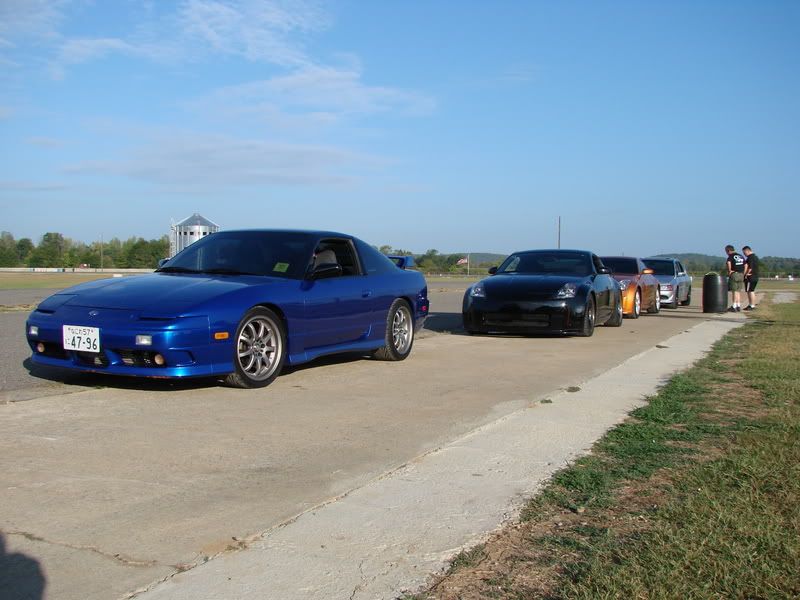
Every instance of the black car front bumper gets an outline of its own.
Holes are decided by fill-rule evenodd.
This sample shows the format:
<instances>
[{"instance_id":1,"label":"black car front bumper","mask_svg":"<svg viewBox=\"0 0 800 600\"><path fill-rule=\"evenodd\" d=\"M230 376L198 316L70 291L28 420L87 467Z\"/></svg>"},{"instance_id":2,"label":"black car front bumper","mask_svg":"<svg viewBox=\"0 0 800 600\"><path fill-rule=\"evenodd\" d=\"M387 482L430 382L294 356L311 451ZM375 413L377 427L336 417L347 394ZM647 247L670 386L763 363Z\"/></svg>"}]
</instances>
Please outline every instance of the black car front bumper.
<instances>
[{"instance_id":1,"label":"black car front bumper","mask_svg":"<svg viewBox=\"0 0 800 600\"><path fill-rule=\"evenodd\" d=\"M531 334L540 333L576 333L582 329L586 302L577 298L567 299L531 301L496 301L466 296L462 311L464 329L470 332L495 332Z\"/></svg>"}]
</instances>

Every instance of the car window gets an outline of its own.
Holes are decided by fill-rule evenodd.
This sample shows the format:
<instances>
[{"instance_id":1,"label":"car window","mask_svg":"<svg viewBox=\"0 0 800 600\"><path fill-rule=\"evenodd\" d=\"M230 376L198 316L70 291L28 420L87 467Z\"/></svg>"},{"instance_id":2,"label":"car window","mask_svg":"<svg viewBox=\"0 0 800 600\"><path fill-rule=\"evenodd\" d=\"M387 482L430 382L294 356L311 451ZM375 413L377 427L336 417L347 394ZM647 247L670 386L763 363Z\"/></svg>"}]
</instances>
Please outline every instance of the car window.
<instances>
[{"instance_id":1,"label":"car window","mask_svg":"<svg viewBox=\"0 0 800 600\"><path fill-rule=\"evenodd\" d=\"M498 269L497 273L516 274L561 274L585 276L592 272L592 264L588 254L584 253L565 251L533 251L512 254L504 260Z\"/></svg>"},{"instance_id":2,"label":"car window","mask_svg":"<svg viewBox=\"0 0 800 600\"><path fill-rule=\"evenodd\" d=\"M396 272L398 266L386 256L364 242L360 240L356 240L356 246L361 259L362 264L366 274L371 275L383 273Z\"/></svg>"},{"instance_id":3,"label":"car window","mask_svg":"<svg viewBox=\"0 0 800 600\"><path fill-rule=\"evenodd\" d=\"M309 267L311 269L322 264L338 264L342 269L342 276L348 276L359 275L361 272L352 243L347 239L325 239L320 242L315 249Z\"/></svg>"},{"instance_id":4,"label":"car window","mask_svg":"<svg viewBox=\"0 0 800 600\"><path fill-rule=\"evenodd\" d=\"M620 257L601 257L602 264L608 268L614 273L627 274L635 274L639 273L639 268L637 260L634 258Z\"/></svg>"},{"instance_id":5,"label":"car window","mask_svg":"<svg viewBox=\"0 0 800 600\"><path fill-rule=\"evenodd\" d=\"M225 231L212 234L197 241L179 253L158 270L162 272L193 272L219 274L244 274L299 279L304 276L314 241L310 234L302 232L268 231Z\"/></svg>"},{"instance_id":6,"label":"car window","mask_svg":"<svg viewBox=\"0 0 800 600\"><path fill-rule=\"evenodd\" d=\"M672 260L658 259L645 259L644 262L649 268L653 269L655 275L669 276L671 277L675 276L675 265Z\"/></svg>"}]
</instances>

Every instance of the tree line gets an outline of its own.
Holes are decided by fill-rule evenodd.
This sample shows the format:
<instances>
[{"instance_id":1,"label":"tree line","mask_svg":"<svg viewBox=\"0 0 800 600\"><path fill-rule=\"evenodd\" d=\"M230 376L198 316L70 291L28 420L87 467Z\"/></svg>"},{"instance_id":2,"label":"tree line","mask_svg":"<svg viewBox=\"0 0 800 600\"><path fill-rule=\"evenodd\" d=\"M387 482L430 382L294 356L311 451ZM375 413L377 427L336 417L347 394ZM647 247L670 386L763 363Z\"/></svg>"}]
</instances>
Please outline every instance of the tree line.
<instances>
[{"instance_id":1,"label":"tree line","mask_svg":"<svg viewBox=\"0 0 800 600\"><path fill-rule=\"evenodd\" d=\"M72 240L56 232L45 233L37 244L29 238L22 238L16 241L12 234L4 231L0 235L0 267L45 267L68 268L82 267L97 268L156 268L159 260L169 255L169 241L166 235L159 239L147 240L140 237L132 237L124 241L117 238L104 242L97 241L90 244Z\"/></svg>"},{"instance_id":2,"label":"tree line","mask_svg":"<svg viewBox=\"0 0 800 600\"><path fill-rule=\"evenodd\" d=\"M84 266L91 268L156 268L159 260L169 255L169 240L167 234L158 239L146 240L140 237L132 237L125 240L114 238L105 242L96 241L89 244L72 240L56 232L45 233L37 244L29 238L15 239L11 233L4 231L0 234L0 267L41 267L72 268ZM466 273L466 265L457 263L466 257L466 253L443 254L433 248L421 254L383 244L377 249L387 255L414 256L418 270L431 273ZM721 271L724 267L724 257L691 253L671 254L680 260L694 275ZM800 274L800 258L761 256L761 277L794 275ZM473 253L470 257L470 270L477 273L501 262L502 256L483 253Z\"/></svg>"}]
</instances>

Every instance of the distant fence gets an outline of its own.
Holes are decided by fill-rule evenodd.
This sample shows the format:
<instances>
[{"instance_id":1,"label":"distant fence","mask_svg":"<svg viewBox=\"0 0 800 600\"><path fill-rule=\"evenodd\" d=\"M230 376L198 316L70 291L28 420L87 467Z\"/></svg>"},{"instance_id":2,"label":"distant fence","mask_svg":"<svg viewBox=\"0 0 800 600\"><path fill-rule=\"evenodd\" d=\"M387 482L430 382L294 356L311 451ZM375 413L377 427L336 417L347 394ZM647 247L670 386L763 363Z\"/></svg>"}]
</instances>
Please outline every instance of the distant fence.
<instances>
[{"instance_id":1,"label":"distant fence","mask_svg":"<svg viewBox=\"0 0 800 600\"><path fill-rule=\"evenodd\" d=\"M58 268L54 267L1 267L0 272L17 273L111 273L149 273L154 271L154 269L141 269L93 268L67 267Z\"/></svg>"}]
</instances>

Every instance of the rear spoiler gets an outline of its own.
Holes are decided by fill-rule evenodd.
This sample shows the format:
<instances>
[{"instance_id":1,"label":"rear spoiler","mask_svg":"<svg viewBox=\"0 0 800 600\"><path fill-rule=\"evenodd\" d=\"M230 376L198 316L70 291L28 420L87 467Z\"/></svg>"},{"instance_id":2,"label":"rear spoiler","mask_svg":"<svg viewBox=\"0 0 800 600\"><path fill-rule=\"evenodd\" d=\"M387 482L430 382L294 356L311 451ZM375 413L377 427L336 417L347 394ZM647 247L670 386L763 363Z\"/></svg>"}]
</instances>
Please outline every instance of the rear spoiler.
<instances>
[{"instance_id":1,"label":"rear spoiler","mask_svg":"<svg viewBox=\"0 0 800 600\"><path fill-rule=\"evenodd\" d=\"M414 257L412 256L388 255L387 257L393 262L401 269L405 269L414 268L415 264Z\"/></svg>"}]
</instances>

